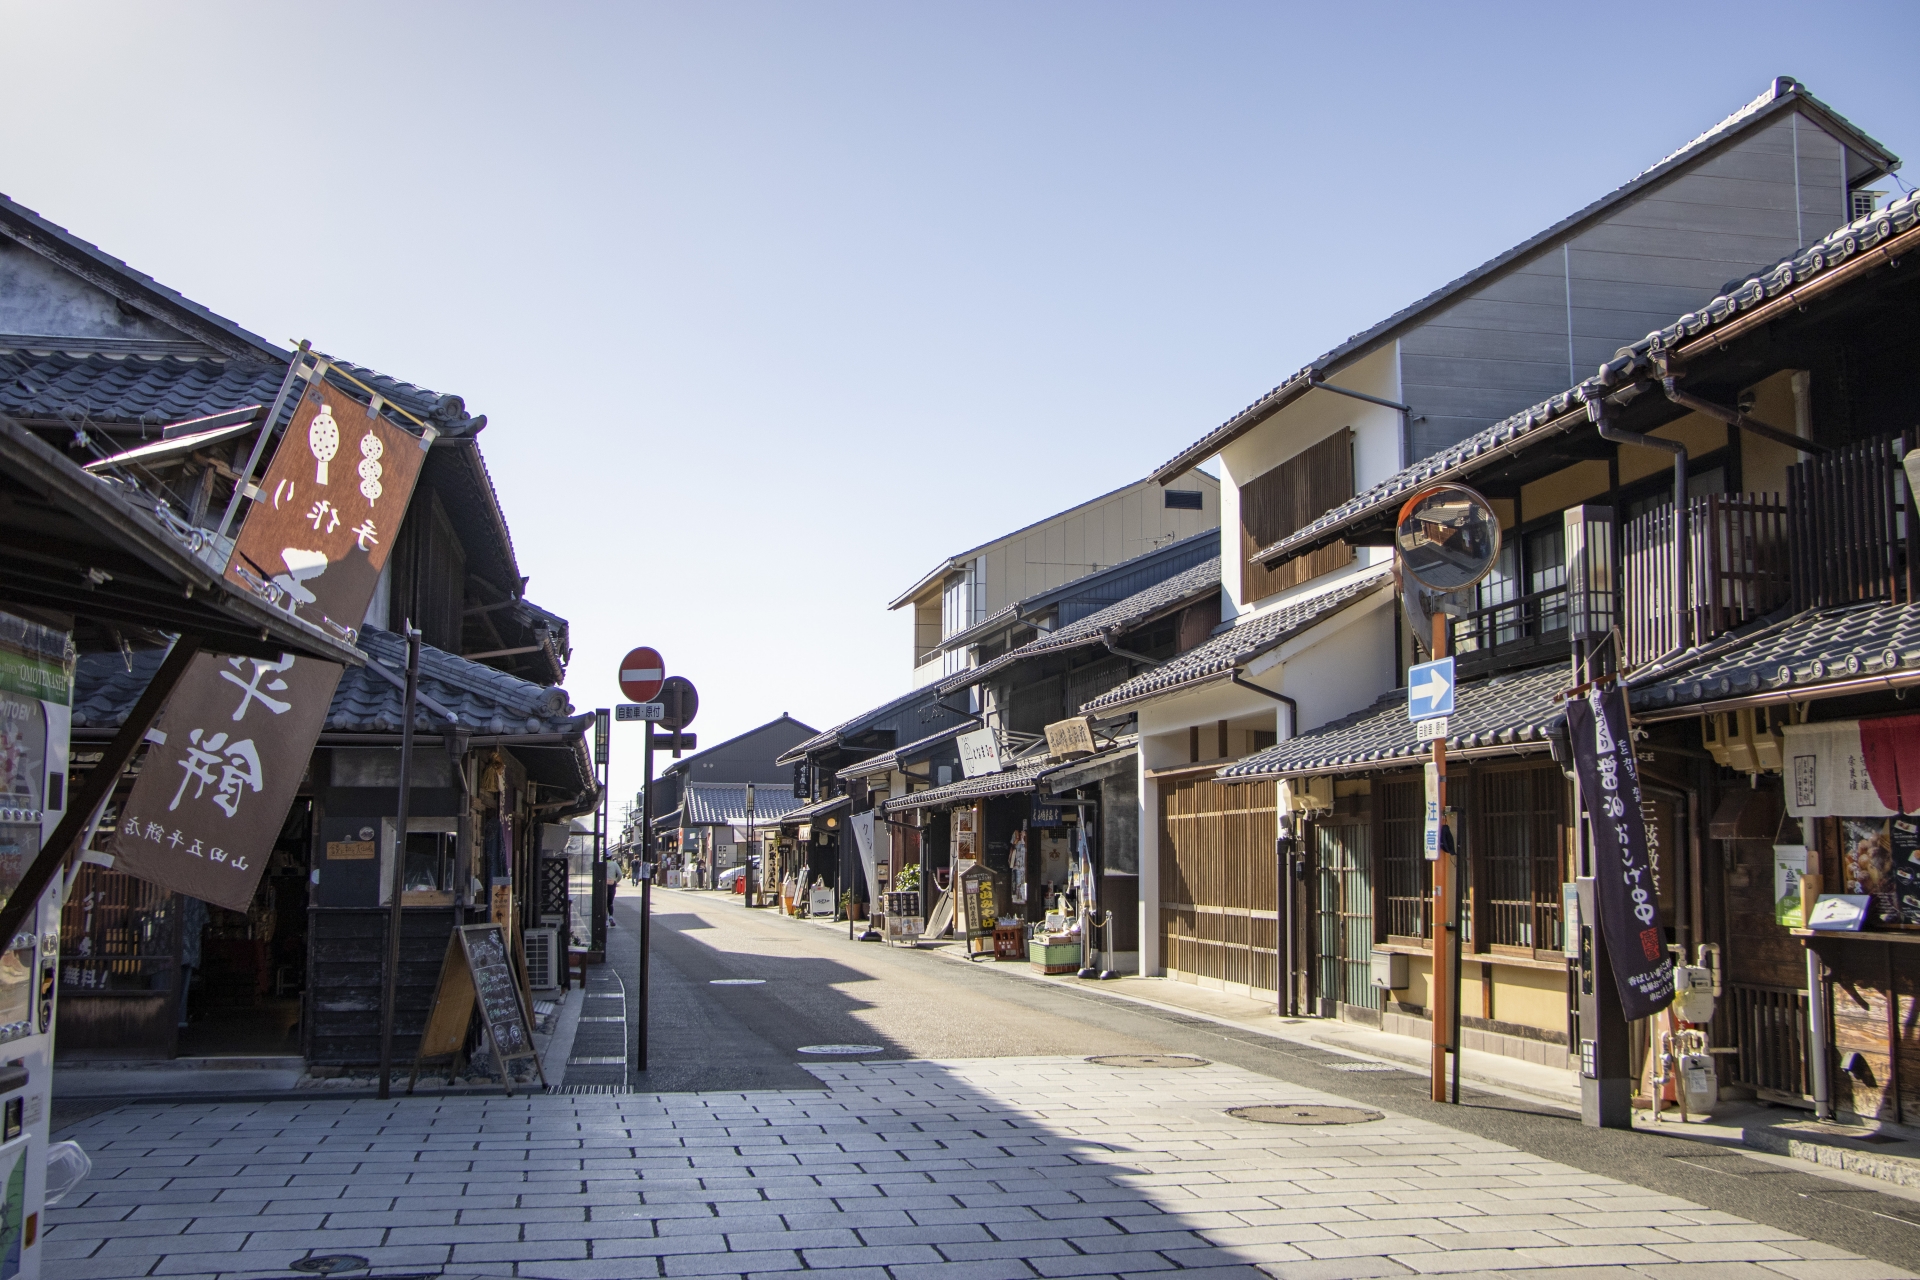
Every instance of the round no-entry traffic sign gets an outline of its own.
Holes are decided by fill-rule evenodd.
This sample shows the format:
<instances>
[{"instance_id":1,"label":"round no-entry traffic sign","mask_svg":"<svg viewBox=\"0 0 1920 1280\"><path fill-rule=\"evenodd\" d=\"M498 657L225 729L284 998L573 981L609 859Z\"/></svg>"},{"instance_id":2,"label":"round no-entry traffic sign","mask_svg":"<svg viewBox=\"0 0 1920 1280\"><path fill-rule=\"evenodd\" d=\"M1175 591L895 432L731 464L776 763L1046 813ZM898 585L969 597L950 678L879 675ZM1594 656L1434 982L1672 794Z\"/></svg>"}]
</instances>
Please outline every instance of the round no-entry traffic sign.
<instances>
[{"instance_id":1,"label":"round no-entry traffic sign","mask_svg":"<svg viewBox=\"0 0 1920 1280\"><path fill-rule=\"evenodd\" d=\"M664 663L659 653L651 647L642 646L631 650L622 660L619 667L619 684L625 696L633 702L643 703L652 701L659 692L665 680Z\"/></svg>"}]
</instances>

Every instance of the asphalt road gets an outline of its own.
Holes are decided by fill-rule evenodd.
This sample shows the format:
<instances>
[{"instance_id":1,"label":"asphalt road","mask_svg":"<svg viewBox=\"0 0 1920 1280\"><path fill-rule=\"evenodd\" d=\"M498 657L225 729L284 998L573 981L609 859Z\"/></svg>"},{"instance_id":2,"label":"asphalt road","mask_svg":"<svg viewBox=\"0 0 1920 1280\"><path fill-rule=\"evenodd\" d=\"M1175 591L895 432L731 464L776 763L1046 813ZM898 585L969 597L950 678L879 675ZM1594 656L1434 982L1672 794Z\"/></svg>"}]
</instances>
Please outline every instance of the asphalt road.
<instances>
[{"instance_id":1,"label":"asphalt road","mask_svg":"<svg viewBox=\"0 0 1920 1280\"><path fill-rule=\"evenodd\" d=\"M841 933L743 908L733 896L662 890L654 895L648 1070L630 1074L631 1088L652 1092L820 1089L822 1084L802 1067L801 1046L832 1044L876 1045L864 1058L964 1058L1162 1052L1194 1054L1448 1126L1578 1168L1673 1195L1910 1269L1920 1270L1920 1202L1772 1163L1723 1147L1648 1131L1595 1131L1561 1111L1463 1087L1460 1106L1432 1103L1425 1078L1402 1070L1359 1073L1336 1070L1351 1058L1226 1025L1022 977L1009 966L971 965L873 943L851 942ZM629 1032L637 1042L638 893L620 894L609 956L629 990Z\"/></svg>"}]
</instances>

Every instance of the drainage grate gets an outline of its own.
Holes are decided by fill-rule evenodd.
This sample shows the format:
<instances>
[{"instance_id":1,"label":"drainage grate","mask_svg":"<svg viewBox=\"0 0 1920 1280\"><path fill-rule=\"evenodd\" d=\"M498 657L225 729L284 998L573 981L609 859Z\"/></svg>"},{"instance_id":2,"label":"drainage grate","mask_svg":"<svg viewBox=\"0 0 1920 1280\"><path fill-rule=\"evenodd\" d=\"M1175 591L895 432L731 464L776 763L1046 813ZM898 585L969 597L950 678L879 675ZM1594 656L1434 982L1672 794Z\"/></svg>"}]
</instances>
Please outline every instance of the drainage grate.
<instances>
[{"instance_id":1,"label":"drainage grate","mask_svg":"<svg viewBox=\"0 0 1920 1280\"><path fill-rule=\"evenodd\" d=\"M1230 1108L1226 1113L1237 1118L1258 1123L1308 1126L1364 1123L1384 1119L1383 1113L1356 1107L1318 1105L1276 1105L1267 1104Z\"/></svg>"},{"instance_id":2,"label":"drainage grate","mask_svg":"<svg viewBox=\"0 0 1920 1280\"><path fill-rule=\"evenodd\" d=\"M549 1085L547 1092L554 1095L601 1095L622 1094L629 1092L622 1086L607 1084L575 1084L573 1085Z\"/></svg>"},{"instance_id":3,"label":"drainage grate","mask_svg":"<svg viewBox=\"0 0 1920 1280\"><path fill-rule=\"evenodd\" d=\"M884 1053L883 1047L876 1045L842 1044L824 1044L799 1047L797 1051L802 1054L819 1055L862 1055Z\"/></svg>"},{"instance_id":4,"label":"drainage grate","mask_svg":"<svg viewBox=\"0 0 1920 1280\"><path fill-rule=\"evenodd\" d=\"M753 985L764 985L765 979L739 978L710 980L708 985L738 986Z\"/></svg>"},{"instance_id":5,"label":"drainage grate","mask_svg":"<svg viewBox=\"0 0 1920 1280\"><path fill-rule=\"evenodd\" d=\"M1209 1060L1186 1055L1164 1055L1147 1054L1143 1055L1106 1055L1087 1058L1090 1063L1107 1067L1177 1069L1201 1067L1211 1065Z\"/></svg>"},{"instance_id":6,"label":"drainage grate","mask_svg":"<svg viewBox=\"0 0 1920 1280\"><path fill-rule=\"evenodd\" d=\"M1337 1071L1353 1073L1400 1071L1405 1069L1395 1065L1386 1063L1360 1062L1332 1064L1331 1069Z\"/></svg>"},{"instance_id":7,"label":"drainage grate","mask_svg":"<svg viewBox=\"0 0 1920 1280\"><path fill-rule=\"evenodd\" d=\"M584 1066L625 1065L627 1061L626 1056L577 1056L568 1059L568 1066Z\"/></svg>"}]
</instances>

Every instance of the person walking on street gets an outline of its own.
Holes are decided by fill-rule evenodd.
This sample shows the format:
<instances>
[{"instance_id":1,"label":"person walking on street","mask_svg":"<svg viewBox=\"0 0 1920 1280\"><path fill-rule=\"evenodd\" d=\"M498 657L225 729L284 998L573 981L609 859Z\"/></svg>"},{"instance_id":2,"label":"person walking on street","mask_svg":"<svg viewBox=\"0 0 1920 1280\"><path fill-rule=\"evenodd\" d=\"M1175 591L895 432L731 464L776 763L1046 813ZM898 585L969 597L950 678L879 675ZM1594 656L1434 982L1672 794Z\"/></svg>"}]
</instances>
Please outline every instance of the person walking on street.
<instances>
[{"instance_id":1,"label":"person walking on street","mask_svg":"<svg viewBox=\"0 0 1920 1280\"><path fill-rule=\"evenodd\" d=\"M607 923L609 927L614 927L617 923L614 916L614 901L620 878L620 866L616 859L608 859L606 866L606 891Z\"/></svg>"}]
</instances>

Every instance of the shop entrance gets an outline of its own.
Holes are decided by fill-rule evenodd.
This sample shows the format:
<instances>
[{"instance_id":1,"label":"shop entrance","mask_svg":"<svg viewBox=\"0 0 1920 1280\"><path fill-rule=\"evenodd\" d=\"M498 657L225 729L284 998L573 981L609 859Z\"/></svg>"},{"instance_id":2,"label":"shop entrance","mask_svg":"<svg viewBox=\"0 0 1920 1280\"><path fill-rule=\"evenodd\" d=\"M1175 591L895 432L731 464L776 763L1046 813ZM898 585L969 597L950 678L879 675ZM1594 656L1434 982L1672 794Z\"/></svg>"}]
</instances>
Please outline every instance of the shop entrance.
<instances>
[{"instance_id":1,"label":"shop entrance","mask_svg":"<svg viewBox=\"0 0 1920 1280\"><path fill-rule=\"evenodd\" d=\"M180 977L186 996L178 1012L177 1055L183 1057L290 1056L301 1054L301 1018L307 951L307 900L313 801L301 798L293 804L247 912L238 912L188 899L177 899L180 924Z\"/></svg>"},{"instance_id":2,"label":"shop entrance","mask_svg":"<svg viewBox=\"0 0 1920 1280\"><path fill-rule=\"evenodd\" d=\"M1384 1009L1382 993L1371 984L1371 951L1374 940L1373 879L1369 820L1364 816L1322 819L1313 826L1318 873L1315 908L1315 991L1321 1016L1337 1016L1342 1005L1378 1012Z\"/></svg>"},{"instance_id":3,"label":"shop entrance","mask_svg":"<svg viewBox=\"0 0 1920 1280\"><path fill-rule=\"evenodd\" d=\"M1273 781L1227 785L1206 777L1163 781L1160 790L1160 943L1168 975L1262 993L1278 989L1278 883L1275 850L1277 789Z\"/></svg>"}]
</instances>

